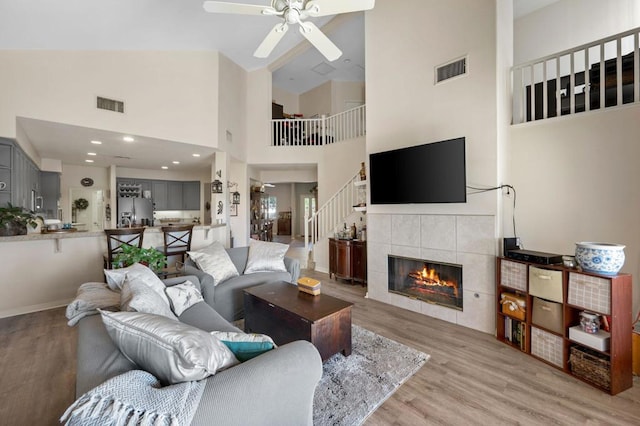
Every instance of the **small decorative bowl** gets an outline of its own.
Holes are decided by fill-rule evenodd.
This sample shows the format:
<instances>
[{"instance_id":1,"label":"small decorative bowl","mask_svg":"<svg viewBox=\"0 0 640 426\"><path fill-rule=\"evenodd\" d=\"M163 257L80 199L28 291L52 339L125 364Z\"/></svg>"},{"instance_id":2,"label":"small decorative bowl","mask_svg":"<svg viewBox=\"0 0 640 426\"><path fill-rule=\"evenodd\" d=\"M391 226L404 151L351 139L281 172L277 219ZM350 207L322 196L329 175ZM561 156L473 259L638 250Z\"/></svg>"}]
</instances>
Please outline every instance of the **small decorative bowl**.
<instances>
[{"instance_id":1,"label":"small decorative bowl","mask_svg":"<svg viewBox=\"0 0 640 426\"><path fill-rule=\"evenodd\" d=\"M575 257L574 256L564 255L562 256L563 264L564 266L570 268L574 268L577 266Z\"/></svg>"},{"instance_id":2,"label":"small decorative bowl","mask_svg":"<svg viewBox=\"0 0 640 426\"><path fill-rule=\"evenodd\" d=\"M616 275L624 264L625 258L624 250L625 246L620 244L589 242L576 243L576 251L575 256L578 263L584 271L600 274L609 275Z\"/></svg>"}]
</instances>

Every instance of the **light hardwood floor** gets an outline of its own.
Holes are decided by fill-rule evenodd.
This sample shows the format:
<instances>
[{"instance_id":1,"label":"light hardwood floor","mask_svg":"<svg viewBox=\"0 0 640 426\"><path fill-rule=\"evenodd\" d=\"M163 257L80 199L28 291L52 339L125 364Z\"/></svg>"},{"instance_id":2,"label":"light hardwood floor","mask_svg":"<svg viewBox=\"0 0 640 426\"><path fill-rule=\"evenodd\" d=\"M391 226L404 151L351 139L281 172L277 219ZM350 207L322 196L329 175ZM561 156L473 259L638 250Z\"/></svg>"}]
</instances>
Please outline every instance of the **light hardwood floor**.
<instances>
[{"instance_id":1,"label":"light hardwood floor","mask_svg":"<svg viewBox=\"0 0 640 426\"><path fill-rule=\"evenodd\" d=\"M597 390L545 364L500 343L492 336L364 298L365 288L331 280L325 274L304 270L302 274L320 279L323 283L322 292L353 302L353 323L432 355L430 360L366 420L365 425L579 425L640 425L640 380L635 378L633 388L613 397ZM74 397L76 331L67 326L63 308L0 320L0 425L55 425L59 417Z\"/></svg>"}]
</instances>

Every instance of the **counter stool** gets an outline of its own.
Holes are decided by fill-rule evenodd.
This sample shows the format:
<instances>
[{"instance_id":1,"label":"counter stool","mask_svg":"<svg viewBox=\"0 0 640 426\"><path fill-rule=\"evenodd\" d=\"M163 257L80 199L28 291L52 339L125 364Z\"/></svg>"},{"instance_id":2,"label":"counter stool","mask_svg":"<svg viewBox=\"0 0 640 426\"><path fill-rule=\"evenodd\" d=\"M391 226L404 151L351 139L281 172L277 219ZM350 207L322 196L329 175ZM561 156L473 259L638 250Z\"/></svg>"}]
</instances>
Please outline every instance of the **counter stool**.
<instances>
[{"instance_id":1,"label":"counter stool","mask_svg":"<svg viewBox=\"0 0 640 426\"><path fill-rule=\"evenodd\" d=\"M176 258L174 262L182 264L184 263L187 252L191 250L192 233L194 225L190 224L188 225L183 225L163 226L161 229L164 235L164 247L158 249L164 253L167 258L167 267L169 266L169 257ZM166 268L161 272L167 276L179 273L178 272L177 268L172 265L173 267Z\"/></svg>"},{"instance_id":2,"label":"counter stool","mask_svg":"<svg viewBox=\"0 0 640 426\"><path fill-rule=\"evenodd\" d=\"M140 248L142 247L144 232L144 227L138 228L129 228L105 229L104 231L107 237L107 253L104 257L104 265L105 269L112 269L114 256L123 249L120 248L124 245L128 245Z\"/></svg>"}]
</instances>

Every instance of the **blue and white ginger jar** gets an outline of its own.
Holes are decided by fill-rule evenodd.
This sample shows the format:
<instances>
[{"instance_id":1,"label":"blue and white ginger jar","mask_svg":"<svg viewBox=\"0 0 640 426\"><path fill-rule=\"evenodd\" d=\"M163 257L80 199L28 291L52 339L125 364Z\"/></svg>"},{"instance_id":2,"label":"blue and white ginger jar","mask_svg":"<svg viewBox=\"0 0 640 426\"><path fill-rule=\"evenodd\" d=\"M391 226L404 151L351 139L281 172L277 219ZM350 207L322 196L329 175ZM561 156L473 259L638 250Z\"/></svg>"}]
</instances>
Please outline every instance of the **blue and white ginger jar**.
<instances>
[{"instance_id":1,"label":"blue and white ginger jar","mask_svg":"<svg viewBox=\"0 0 640 426\"><path fill-rule=\"evenodd\" d=\"M605 243L587 242L576 243L575 258L584 271L600 274L609 275L616 275L624 265L625 259L624 250L625 246L620 244Z\"/></svg>"}]
</instances>

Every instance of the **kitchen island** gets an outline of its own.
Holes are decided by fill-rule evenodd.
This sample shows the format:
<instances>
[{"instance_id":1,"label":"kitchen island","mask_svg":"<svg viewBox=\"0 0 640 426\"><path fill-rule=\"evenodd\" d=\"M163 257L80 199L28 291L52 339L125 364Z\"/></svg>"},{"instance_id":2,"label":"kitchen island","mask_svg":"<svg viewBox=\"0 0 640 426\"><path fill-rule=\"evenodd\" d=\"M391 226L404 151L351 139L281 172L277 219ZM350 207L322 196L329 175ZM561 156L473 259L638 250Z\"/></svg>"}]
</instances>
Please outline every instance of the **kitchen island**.
<instances>
[{"instance_id":1,"label":"kitchen island","mask_svg":"<svg viewBox=\"0 0 640 426\"><path fill-rule=\"evenodd\" d=\"M66 305L73 299L79 286L86 281L103 282L103 256L106 251L106 237L104 231L78 231L74 232L41 233L35 232L20 236L0 237L0 259L2 259L2 279L0 283L0 318L22 314ZM195 250L217 241L227 244L228 232L226 224L213 224L211 225L196 225L193 232L192 247ZM143 247L163 247L163 236L161 227L147 227L143 240Z\"/></svg>"}]
</instances>

